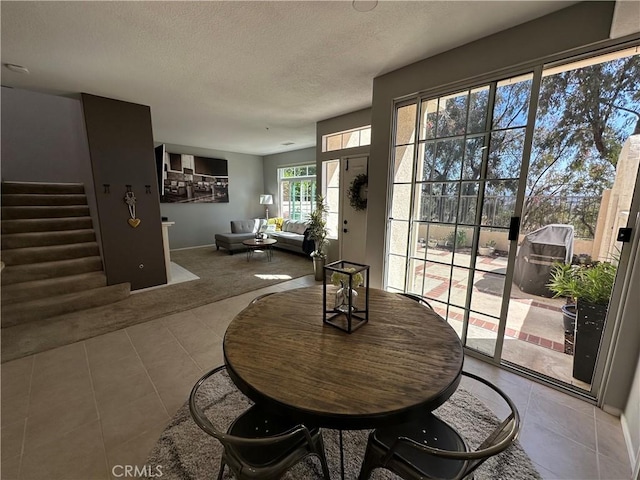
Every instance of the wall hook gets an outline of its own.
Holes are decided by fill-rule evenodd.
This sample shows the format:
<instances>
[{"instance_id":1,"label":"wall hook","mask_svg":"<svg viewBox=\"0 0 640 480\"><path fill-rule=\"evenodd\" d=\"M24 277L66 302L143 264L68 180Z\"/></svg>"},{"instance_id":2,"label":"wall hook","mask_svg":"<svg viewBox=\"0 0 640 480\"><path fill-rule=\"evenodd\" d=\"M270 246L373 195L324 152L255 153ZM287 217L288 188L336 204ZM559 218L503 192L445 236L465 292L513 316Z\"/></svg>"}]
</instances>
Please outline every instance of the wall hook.
<instances>
[{"instance_id":1,"label":"wall hook","mask_svg":"<svg viewBox=\"0 0 640 480\"><path fill-rule=\"evenodd\" d=\"M103 184L103 189L104 187L103 193L108 194L110 193L110 184Z\"/></svg>"}]
</instances>

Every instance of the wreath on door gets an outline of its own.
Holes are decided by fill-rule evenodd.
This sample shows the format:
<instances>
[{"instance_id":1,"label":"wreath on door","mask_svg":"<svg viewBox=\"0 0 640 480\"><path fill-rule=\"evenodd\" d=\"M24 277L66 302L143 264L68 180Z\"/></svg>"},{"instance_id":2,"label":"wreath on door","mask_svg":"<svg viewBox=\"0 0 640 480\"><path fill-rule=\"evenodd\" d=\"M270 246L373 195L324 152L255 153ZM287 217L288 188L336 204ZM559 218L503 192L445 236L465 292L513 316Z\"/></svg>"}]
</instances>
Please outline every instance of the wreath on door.
<instances>
[{"instance_id":1,"label":"wreath on door","mask_svg":"<svg viewBox=\"0 0 640 480\"><path fill-rule=\"evenodd\" d=\"M351 183L349 189L347 193L350 201L350 205L357 211L365 210L367 206L366 189L368 185L368 176L365 174L358 174ZM363 198L363 193L366 195Z\"/></svg>"}]
</instances>

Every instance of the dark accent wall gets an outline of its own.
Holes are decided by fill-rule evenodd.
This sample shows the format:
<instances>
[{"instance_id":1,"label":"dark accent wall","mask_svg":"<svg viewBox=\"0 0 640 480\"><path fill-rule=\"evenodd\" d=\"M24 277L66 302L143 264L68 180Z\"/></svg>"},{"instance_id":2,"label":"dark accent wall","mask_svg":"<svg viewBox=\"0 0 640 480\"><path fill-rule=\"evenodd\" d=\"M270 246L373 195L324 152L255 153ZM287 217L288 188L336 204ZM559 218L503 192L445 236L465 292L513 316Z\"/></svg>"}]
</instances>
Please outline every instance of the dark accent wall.
<instances>
[{"instance_id":1,"label":"dark accent wall","mask_svg":"<svg viewBox=\"0 0 640 480\"><path fill-rule=\"evenodd\" d=\"M167 283L162 239L160 206L156 174L150 107L101 97L83 93L81 96L95 187L98 213L101 229L104 265L109 285L129 281L134 290ZM124 198L129 184L136 198L136 217L141 221L135 229L127 222L131 218ZM108 192L104 188L105 183L109 185Z\"/></svg>"}]
</instances>

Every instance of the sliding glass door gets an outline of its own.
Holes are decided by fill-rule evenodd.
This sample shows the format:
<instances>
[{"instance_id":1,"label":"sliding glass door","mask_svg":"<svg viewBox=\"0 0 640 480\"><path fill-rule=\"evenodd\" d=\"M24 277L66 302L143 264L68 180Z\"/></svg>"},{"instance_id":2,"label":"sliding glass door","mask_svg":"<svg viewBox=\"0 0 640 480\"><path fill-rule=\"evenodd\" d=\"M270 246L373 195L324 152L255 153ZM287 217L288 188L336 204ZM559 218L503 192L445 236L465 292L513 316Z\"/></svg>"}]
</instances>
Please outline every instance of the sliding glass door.
<instances>
[{"instance_id":1,"label":"sliding glass door","mask_svg":"<svg viewBox=\"0 0 640 480\"><path fill-rule=\"evenodd\" d=\"M558 70L540 66L536 70L440 96L417 96L396 105L393 138L393 166L387 234L387 264L384 283L387 289L421 294L455 328L467 347L498 362L503 360L588 390L588 386L539 367L559 353L564 358L563 299L554 299L546 287L553 261L570 264L583 244L572 238L563 256L544 258L523 257L535 231L553 224L563 224L581 238L595 229L604 188L614 181L606 163L595 158L587 146L603 140L611 155L617 154L633 130L630 126L633 94L638 95L638 76L628 76L638 71L639 55L618 51L613 59L597 59L591 63L615 62L599 69L607 74L612 97L606 100L619 106L617 115L604 120L599 138L597 120L591 120L591 137L578 119L601 114L593 105L580 105L574 98L581 91L573 89L569 78L558 76ZM533 282L544 291L527 292ZM533 344L542 351L530 350ZM609 128L618 129L614 136Z\"/></svg>"},{"instance_id":2,"label":"sliding glass door","mask_svg":"<svg viewBox=\"0 0 640 480\"><path fill-rule=\"evenodd\" d=\"M390 243L387 288L422 294L454 326L466 345L494 357L505 293L508 254L511 246L507 238L511 217L515 216L516 197L522 164L533 74L484 85L438 98L422 99L398 107L397 112L392 212L389 221ZM478 255L478 247L488 247L502 254L489 257ZM468 288L474 284L481 288Z\"/></svg>"}]
</instances>

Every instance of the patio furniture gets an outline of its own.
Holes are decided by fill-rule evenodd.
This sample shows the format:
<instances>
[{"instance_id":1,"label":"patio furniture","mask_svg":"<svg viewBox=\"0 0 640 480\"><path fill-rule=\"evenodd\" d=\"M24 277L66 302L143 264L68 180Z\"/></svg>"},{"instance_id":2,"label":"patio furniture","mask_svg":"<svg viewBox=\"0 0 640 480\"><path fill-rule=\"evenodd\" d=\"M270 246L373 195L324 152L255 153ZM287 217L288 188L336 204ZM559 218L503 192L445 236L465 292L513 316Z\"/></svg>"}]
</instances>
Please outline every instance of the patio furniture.
<instances>
[{"instance_id":1,"label":"patio furniture","mask_svg":"<svg viewBox=\"0 0 640 480\"><path fill-rule=\"evenodd\" d=\"M552 224L541 228L524 236L522 243L518 248L514 273L514 283L524 292L539 296L551 298L554 294L547 288L551 275L551 268L555 262L571 263L573 252L574 229L572 225Z\"/></svg>"}]
</instances>

